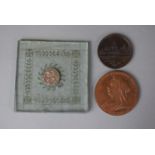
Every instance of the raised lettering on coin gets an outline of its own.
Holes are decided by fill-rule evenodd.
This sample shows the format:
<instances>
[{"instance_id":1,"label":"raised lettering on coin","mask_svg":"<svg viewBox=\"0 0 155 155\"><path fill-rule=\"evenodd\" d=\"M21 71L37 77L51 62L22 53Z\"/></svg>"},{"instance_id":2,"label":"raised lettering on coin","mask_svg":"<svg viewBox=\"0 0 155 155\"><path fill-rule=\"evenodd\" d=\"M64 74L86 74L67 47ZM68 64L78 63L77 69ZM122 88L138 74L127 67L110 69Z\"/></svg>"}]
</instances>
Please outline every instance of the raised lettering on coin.
<instances>
[{"instance_id":1,"label":"raised lettering on coin","mask_svg":"<svg viewBox=\"0 0 155 155\"><path fill-rule=\"evenodd\" d=\"M122 115L128 112L133 109L133 108L136 104L138 100L139 94L139 90L136 82L133 77L125 72L119 71L112 71L103 76L98 82L96 86L95 94L96 96L96 100L100 108L104 111L112 115Z\"/></svg>"},{"instance_id":2,"label":"raised lettering on coin","mask_svg":"<svg viewBox=\"0 0 155 155\"><path fill-rule=\"evenodd\" d=\"M124 66L131 60L133 53L133 48L131 43L127 37L123 35L119 34L111 34L104 38L100 43L98 47L98 55L102 63L111 68L115 69L120 68Z\"/></svg>"}]
</instances>

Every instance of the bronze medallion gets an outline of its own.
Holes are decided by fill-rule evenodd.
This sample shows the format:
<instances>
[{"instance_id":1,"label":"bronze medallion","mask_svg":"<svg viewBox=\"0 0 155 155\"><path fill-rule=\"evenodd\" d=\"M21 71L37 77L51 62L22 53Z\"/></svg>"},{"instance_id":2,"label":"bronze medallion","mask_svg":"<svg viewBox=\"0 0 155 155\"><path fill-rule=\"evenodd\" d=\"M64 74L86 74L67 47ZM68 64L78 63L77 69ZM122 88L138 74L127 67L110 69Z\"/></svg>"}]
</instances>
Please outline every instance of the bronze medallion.
<instances>
[{"instance_id":1,"label":"bronze medallion","mask_svg":"<svg viewBox=\"0 0 155 155\"><path fill-rule=\"evenodd\" d=\"M45 71L43 74L43 78L42 76L45 85L50 86L58 84L60 80L60 74L58 70L54 68L49 68L46 70Z\"/></svg>"},{"instance_id":2,"label":"bronze medallion","mask_svg":"<svg viewBox=\"0 0 155 155\"><path fill-rule=\"evenodd\" d=\"M119 34L111 34L104 38L100 43L98 49L98 55L103 64L111 68L116 69L120 68L124 66L131 60L133 53L133 47L131 43L127 37L123 35Z\"/></svg>"},{"instance_id":3,"label":"bronze medallion","mask_svg":"<svg viewBox=\"0 0 155 155\"><path fill-rule=\"evenodd\" d=\"M100 108L107 113L111 114L112 115L122 115L127 113L132 110L138 101L139 95L139 91L138 86L136 82L132 76L125 72L119 71L112 71L101 77L96 86L95 94L96 96L96 100Z\"/></svg>"}]
</instances>

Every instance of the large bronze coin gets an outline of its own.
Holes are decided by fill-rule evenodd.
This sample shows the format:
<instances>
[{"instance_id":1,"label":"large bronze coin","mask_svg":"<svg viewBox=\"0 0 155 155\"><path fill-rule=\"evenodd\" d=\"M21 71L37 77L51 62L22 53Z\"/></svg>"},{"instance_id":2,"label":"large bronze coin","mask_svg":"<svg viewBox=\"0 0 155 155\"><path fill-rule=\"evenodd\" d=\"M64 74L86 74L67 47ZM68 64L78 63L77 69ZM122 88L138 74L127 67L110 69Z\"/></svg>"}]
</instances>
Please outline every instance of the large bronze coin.
<instances>
[{"instance_id":1,"label":"large bronze coin","mask_svg":"<svg viewBox=\"0 0 155 155\"><path fill-rule=\"evenodd\" d=\"M133 48L131 43L127 37L123 35L119 34L111 34L104 38L100 43L98 49L98 53L99 57L102 62L102 63L111 68L115 69L120 68L124 66L131 60L133 53Z\"/></svg>"},{"instance_id":2,"label":"large bronze coin","mask_svg":"<svg viewBox=\"0 0 155 155\"><path fill-rule=\"evenodd\" d=\"M137 102L139 97L139 91L138 86L136 82L132 76L125 72L119 71L112 71L103 76L98 82L96 86L95 94L96 96L96 100L100 108L107 113L111 114L112 115L121 115L125 114L133 109Z\"/></svg>"}]
</instances>

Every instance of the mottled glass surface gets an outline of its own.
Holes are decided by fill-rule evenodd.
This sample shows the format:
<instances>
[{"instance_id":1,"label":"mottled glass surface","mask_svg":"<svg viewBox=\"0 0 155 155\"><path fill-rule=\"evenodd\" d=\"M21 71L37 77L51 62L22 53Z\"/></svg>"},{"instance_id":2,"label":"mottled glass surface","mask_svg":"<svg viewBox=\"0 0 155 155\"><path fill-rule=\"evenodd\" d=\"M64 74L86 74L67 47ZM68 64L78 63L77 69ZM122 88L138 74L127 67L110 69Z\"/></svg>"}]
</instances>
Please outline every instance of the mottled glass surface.
<instances>
[{"instance_id":1,"label":"mottled glass surface","mask_svg":"<svg viewBox=\"0 0 155 155\"><path fill-rule=\"evenodd\" d=\"M72 41L52 41L30 40L20 40L18 44L17 72L16 79L16 111L39 112L48 112L82 111L88 111L88 42Z\"/></svg>"}]
</instances>

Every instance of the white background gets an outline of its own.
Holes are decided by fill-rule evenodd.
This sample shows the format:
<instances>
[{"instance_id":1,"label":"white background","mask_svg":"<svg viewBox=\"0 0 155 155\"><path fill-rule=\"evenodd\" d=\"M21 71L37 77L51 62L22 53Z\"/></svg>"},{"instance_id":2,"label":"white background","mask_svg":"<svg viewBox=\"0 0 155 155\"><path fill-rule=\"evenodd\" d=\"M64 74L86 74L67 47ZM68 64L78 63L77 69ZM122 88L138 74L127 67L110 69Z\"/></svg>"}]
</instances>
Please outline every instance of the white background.
<instances>
[{"instance_id":1,"label":"white background","mask_svg":"<svg viewBox=\"0 0 155 155\"><path fill-rule=\"evenodd\" d=\"M0 81L0 128L96 128L94 129L101 128L155 128L155 94L154 96L155 84L154 80L155 78L155 26L0 26L0 68L1 72ZM89 84L89 91L90 111L86 113L28 113L16 112L14 108L15 106L15 78L16 68L17 46L17 41L23 38L38 39L71 40L83 40L90 41L90 47L89 56L90 60L89 69L90 74L89 75L90 79ZM118 117L111 116L101 111L99 107L97 106L94 95L94 90L96 83L101 76L111 70L103 65L100 61L97 55L97 48L100 40L108 34L113 32L122 33L130 38L134 46L134 54L133 58L129 64L120 70L128 72L134 76L139 84L141 93L139 101L136 107L128 114Z\"/></svg>"},{"instance_id":2,"label":"white background","mask_svg":"<svg viewBox=\"0 0 155 155\"><path fill-rule=\"evenodd\" d=\"M155 150L154 148L155 130L0 130L0 154L4 154L8 155L13 154L20 155L35 154L39 155L46 154L70 155L75 154L88 154L92 155L97 154L121 155L128 154L126 155L137 154L145 155L147 154L154 155ZM154 0L116 0L77 0L79 1L73 0L25 0L0 0L0 24L24 24L28 25L32 24L43 25L50 25L57 24L61 25L68 24L93 24L104 25L110 24L114 25L118 24L133 25L137 24L146 25L155 24L154 16L155 12L154 5ZM7 69L10 69L6 72L9 72L14 64L15 57L13 57L12 62ZM14 97L7 96L11 99L7 106L13 105L12 101ZM7 122L8 119L3 119L3 124ZM7 88L8 92L15 90ZM154 95L150 90L147 94L151 93ZM14 51L16 51L16 47L14 47ZM2 61L6 61L2 57ZM9 111L13 111L11 107ZM149 115L150 117L149 110L147 110ZM151 76L147 75L150 79ZM6 90L2 93L5 94ZM15 74L14 70L12 74ZM0 104L4 104L4 101ZM147 121L140 120L144 122L143 123ZM15 77L11 74L13 76L12 79ZM146 103L147 106L148 101Z\"/></svg>"}]
</instances>

